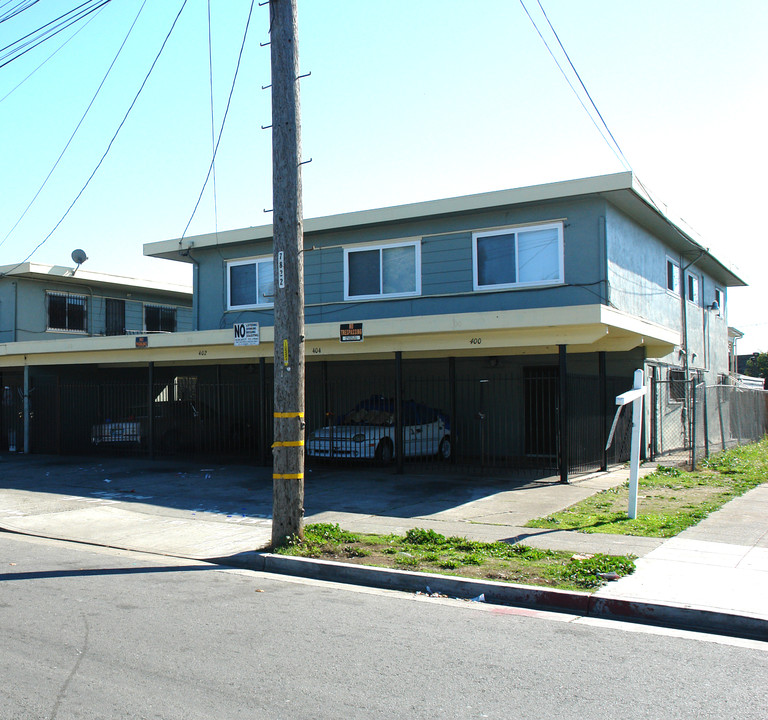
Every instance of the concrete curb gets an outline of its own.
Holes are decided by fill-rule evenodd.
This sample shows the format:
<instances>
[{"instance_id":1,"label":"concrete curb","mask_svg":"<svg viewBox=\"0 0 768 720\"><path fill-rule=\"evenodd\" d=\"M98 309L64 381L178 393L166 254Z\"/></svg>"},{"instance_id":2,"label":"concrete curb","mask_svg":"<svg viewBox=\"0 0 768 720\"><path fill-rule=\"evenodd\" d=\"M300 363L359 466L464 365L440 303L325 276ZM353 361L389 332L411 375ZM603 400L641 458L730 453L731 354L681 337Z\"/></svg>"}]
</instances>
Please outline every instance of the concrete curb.
<instances>
[{"instance_id":1,"label":"concrete curb","mask_svg":"<svg viewBox=\"0 0 768 720\"><path fill-rule=\"evenodd\" d=\"M569 591L491 581L481 581L436 574L383 568L316 559L302 558L255 552L228 558L211 559L211 562L265 572L376 588L412 592L424 592L428 585L431 591L461 599L473 599L483 594L486 603L565 613L586 617L629 622L764 641L768 641L768 619L733 614L689 606L671 605L624 599L601 598L585 592Z\"/></svg>"}]
</instances>

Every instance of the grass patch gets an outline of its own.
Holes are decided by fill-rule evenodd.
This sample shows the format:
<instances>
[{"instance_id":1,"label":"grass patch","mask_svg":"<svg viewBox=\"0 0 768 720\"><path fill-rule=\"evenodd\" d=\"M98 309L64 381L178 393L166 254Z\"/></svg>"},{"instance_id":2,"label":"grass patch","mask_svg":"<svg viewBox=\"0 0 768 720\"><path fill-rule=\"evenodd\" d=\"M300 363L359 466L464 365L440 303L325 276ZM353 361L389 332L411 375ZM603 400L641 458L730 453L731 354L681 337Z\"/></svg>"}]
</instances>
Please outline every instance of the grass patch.
<instances>
[{"instance_id":1,"label":"grass patch","mask_svg":"<svg viewBox=\"0 0 768 720\"><path fill-rule=\"evenodd\" d=\"M588 533L605 533L651 537L668 538L697 523L735 497L739 496L768 480L768 438L757 443L736 448L713 456L706 460L693 472L661 466L639 481L638 500L638 518L630 520L627 513L628 499L628 484L599 493L560 512L528 522L527 527L573 530Z\"/></svg>"},{"instance_id":2,"label":"grass patch","mask_svg":"<svg viewBox=\"0 0 768 720\"><path fill-rule=\"evenodd\" d=\"M600 573L615 573L621 576L632 573L635 569L633 558L628 556L578 555L498 542L489 543L469 540L463 537L446 537L430 529L411 529L404 535L371 535L352 533L330 524L310 524L304 527L304 540L294 539L274 551L279 554L325 559L367 565L450 574L477 579L485 579L535 585L542 585L564 589L591 590L603 584Z\"/></svg>"}]
</instances>

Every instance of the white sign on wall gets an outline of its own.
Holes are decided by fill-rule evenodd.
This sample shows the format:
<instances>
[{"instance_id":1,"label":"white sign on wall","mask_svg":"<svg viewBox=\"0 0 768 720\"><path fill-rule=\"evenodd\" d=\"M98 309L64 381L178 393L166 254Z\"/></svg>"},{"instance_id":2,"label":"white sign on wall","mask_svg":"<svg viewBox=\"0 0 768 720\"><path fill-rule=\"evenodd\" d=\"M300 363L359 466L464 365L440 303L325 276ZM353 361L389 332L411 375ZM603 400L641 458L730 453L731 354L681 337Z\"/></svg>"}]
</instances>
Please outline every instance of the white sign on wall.
<instances>
[{"instance_id":1,"label":"white sign on wall","mask_svg":"<svg viewBox=\"0 0 768 720\"><path fill-rule=\"evenodd\" d=\"M259 336L259 322L247 322L245 323L237 323L233 325L234 337L234 346L240 346L259 345L260 341Z\"/></svg>"}]
</instances>

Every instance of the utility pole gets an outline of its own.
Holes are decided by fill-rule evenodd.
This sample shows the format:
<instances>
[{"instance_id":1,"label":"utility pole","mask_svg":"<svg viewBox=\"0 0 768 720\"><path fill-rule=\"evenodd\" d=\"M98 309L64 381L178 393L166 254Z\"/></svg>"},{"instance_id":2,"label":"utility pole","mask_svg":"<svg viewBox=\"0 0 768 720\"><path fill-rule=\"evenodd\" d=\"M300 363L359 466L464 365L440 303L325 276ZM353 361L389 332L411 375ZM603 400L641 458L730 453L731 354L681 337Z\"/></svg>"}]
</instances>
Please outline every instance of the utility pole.
<instances>
[{"instance_id":1,"label":"utility pole","mask_svg":"<svg viewBox=\"0 0 768 720\"><path fill-rule=\"evenodd\" d=\"M301 157L297 5L296 0L269 0L272 95L274 302L274 411L272 544L277 547L294 535L301 537L303 533L304 495L304 376L304 343L303 228L302 194L300 169Z\"/></svg>"}]
</instances>

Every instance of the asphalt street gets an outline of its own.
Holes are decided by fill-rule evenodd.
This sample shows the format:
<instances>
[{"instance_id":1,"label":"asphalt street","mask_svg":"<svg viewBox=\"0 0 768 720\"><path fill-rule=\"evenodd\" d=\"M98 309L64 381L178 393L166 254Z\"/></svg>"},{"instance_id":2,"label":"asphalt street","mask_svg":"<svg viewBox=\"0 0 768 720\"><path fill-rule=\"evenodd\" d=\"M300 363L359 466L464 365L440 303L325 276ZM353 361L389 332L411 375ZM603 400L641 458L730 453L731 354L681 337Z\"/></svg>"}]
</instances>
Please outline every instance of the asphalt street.
<instances>
[{"instance_id":1,"label":"asphalt street","mask_svg":"<svg viewBox=\"0 0 768 720\"><path fill-rule=\"evenodd\" d=\"M768 699L768 643L670 631L460 601L287 578L193 561L0 533L0 630L2 634L0 712L2 720L117 718L185 719L272 718L585 718L718 718L764 720Z\"/></svg>"}]
</instances>

